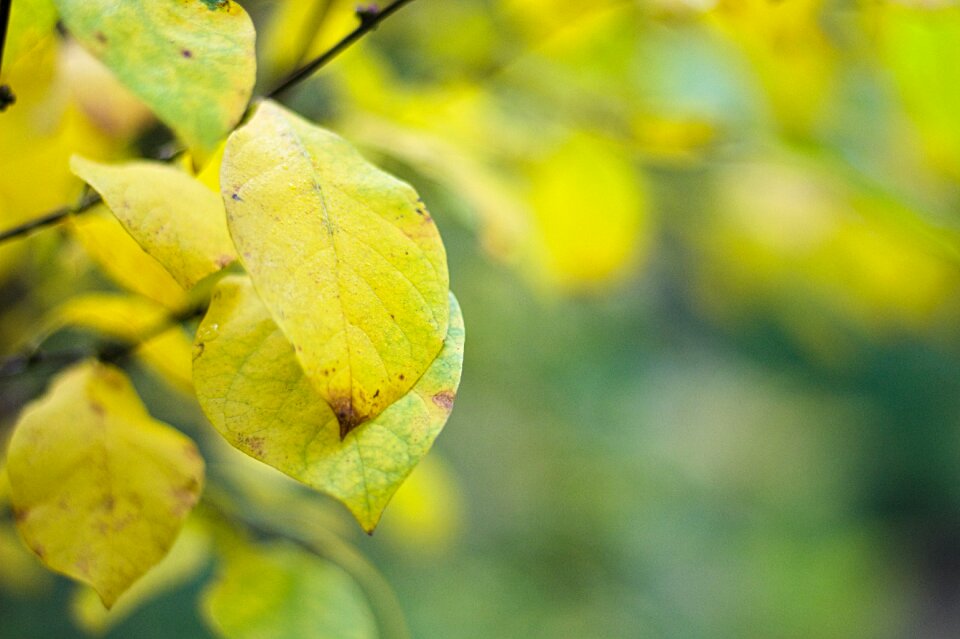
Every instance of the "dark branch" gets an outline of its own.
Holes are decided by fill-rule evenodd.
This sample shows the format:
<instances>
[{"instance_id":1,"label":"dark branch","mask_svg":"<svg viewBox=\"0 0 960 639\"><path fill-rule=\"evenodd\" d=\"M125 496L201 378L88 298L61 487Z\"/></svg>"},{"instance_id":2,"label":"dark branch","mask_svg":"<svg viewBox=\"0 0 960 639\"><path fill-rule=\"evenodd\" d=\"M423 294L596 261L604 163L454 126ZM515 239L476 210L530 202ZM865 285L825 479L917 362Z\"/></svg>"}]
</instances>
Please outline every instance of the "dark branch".
<instances>
[{"instance_id":1,"label":"dark branch","mask_svg":"<svg viewBox=\"0 0 960 639\"><path fill-rule=\"evenodd\" d=\"M2 65L10 14L12 5L12 0L0 0L0 71L2 71ZM12 91L8 85L0 85L0 111L4 111L9 106L15 102L15 97Z\"/></svg>"},{"instance_id":2,"label":"dark branch","mask_svg":"<svg viewBox=\"0 0 960 639\"><path fill-rule=\"evenodd\" d=\"M62 207L44 215L4 231L0 232L0 243L15 238L26 235L35 230L58 223L71 215L85 212L101 201L100 195L94 194L85 197L78 205L71 207Z\"/></svg>"},{"instance_id":3,"label":"dark branch","mask_svg":"<svg viewBox=\"0 0 960 639\"><path fill-rule=\"evenodd\" d=\"M86 349L74 349L52 352L36 350L12 356L0 361L0 379L18 375L37 365L51 364L60 367L94 356L101 361L109 363L119 363L127 358L142 344L183 322L204 315L208 305L204 303L200 305L189 307L181 312L170 315L147 330L134 341L128 342L109 341L93 351Z\"/></svg>"},{"instance_id":4,"label":"dark branch","mask_svg":"<svg viewBox=\"0 0 960 639\"><path fill-rule=\"evenodd\" d=\"M369 32L373 30L383 21L414 0L396 0L382 10L373 5L358 8L357 13L360 20L360 25L325 52L292 72L274 88L266 94L266 98L275 98L307 78L332 60Z\"/></svg>"}]
</instances>

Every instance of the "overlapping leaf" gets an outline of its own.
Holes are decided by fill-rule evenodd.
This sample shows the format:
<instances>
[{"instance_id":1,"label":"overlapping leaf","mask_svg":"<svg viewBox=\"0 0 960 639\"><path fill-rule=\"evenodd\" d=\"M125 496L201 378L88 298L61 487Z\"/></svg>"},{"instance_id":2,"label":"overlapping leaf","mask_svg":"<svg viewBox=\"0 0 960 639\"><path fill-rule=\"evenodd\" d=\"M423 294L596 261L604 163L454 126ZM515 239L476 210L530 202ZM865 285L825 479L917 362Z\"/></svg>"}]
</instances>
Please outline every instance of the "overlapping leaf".
<instances>
[{"instance_id":1,"label":"overlapping leaf","mask_svg":"<svg viewBox=\"0 0 960 639\"><path fill-rule=\"evenodd\" d=\"M203 476L203 463L193 442L179 432L150 417L126 377L118 369L88 361L65 371L55 380L45 396L24 410L10 442L7 461L12 503L20 534L29 547L52 569L93 586L109 608L123 592L169 551L185 518L198 499Z\"/></svg>"},{"instance_id":2,"label":"overlapping leaf","mask_svg":"<svg viewBox=\"0 0 960 639\"><path fill-rule=\"evenodd\" d=\"M183 0L175 2L144 0L56 0L61 18L72 35L88 50L101 60L170 127L190 148L203 154L211 152L242 116L251 95L255 78L254 27L247 13L234 0Z\"/></svg>"},{"instance_id":3,"label":"overlapping leaf","mask_svg":"<svg viewBox=\"0 0 960 639\"><path fill-rule=\"evenodd\" d=\"M263 102L250 122L229 137L220 178L230 231L241 259L269 313L293 346L307 379L337 414L341 438L358 425L373 418L406 394L435 358L447 334L449 282L444 247L434 223L411 187L367 163L351 145L332 133L311 124L271 102Z\"/></svg>"},{"instance_id":4,"label":"overlapping leaf","mask_svg":"<svg viewBox=\"0 0 960 639\"><path fill-rule=\"evenodd\" d=\"M114 165L100 164L75 155L71 160L71 169L99 192L110 209L140 246L164 266L182 287L190 288L205 277L223 268L235 259L233 244L228 234L224 218L224 208L219 196L195 178L169 165L141 161Z\"/></svg>"},{"instance_id":5,"label":"overlapping leaf","mask_svg":"<svg viewBox=\"0 0 960 639\"><path fill-rule=\"evenodd\" d=\"M449 296L449 331L440 354L411 390L374 419L349 433L342 441L336 415L315 390L296 359L294 348L272 319L247 277L228 277L217 285L209 312L196 333L194 383L201 406L216 429L236 448L343 502L367 531L372 531L388 501L419 460L425 455L446 421L453 403L462 365L464 328L456 300Z\"/></svg>"}]
</instances>

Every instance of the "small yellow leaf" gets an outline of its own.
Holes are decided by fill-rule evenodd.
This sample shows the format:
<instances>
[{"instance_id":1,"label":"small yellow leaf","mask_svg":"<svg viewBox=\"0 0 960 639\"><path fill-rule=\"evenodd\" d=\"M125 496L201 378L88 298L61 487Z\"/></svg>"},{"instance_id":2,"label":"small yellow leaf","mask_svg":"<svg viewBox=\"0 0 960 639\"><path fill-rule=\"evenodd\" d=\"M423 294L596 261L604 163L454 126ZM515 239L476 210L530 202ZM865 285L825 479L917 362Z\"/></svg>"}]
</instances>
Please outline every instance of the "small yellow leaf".
<instances>
[{"instance_id":1,"label":"small yellow leaf","mask_svg":"<svg viewBox=\"0 0 960 639\"><path fill-rule=\"evenodd\" d=\"M45 320L40 332L33 339L37 344L51 334L67 326L90 328L110 336L119 338L130 343L140 343L135 352L148 366L179 390L192 394L191 350L192 342L180 326L172 326L167 330L146 339L158 326L170 323L170 312L162 306L142 297L104 293L89 293L72 297L51 312Z\"/></svg>"},{"instance_id":2,"label":"small yellow leaf","mask_svg":"<svg viewBox=\"0 0 960 639\"><path fill-rule=\"evenodd\" d=\"M86 251L107 275L123 288L142 295L170 309L178 310L188 302L186 292L160 263L143 250L105 206L101 204L84 213L71 217L71 228Z\"/></svg>"},{"instance_id":3,"label":"small yellow leaf","mask_svg":"<svg viewBox=\"0 0 960 639\"><path fill-rule=\"evenodd\" d=\"M341 436L380 413L408 391L435 358L447 333L449 284L445 251L436 227L413 188L369 164L344 140L271 102L263 102L252 119L228 139L220 178L230 231L243 263L267 308L292 345L308 379L333 408L341 426Z\"/></svg>"},{"instance_id":4,"label":"small yellow leaf","mask_svg":"<svg viewBox=\"0 0 960 639\"><path fill-rule=\"evenodd\" d=\"M530 197L541 251L537 261L545 271L545 276L559 286L575 289L600 285L622 276L640 255L642 247L646 246L647 201L641 173L630 163L628 156L613 143L584 134L574 134L552 154L532 168Z\"/></svg>"},{"instance_id":5,"label":"small yellow leaf","mask_svg":"<svg viewBox=\"0 0 960 639\"><path fill-rule=\"evenodd\" d=\"M210 153L243 115L255 81L254 28L249 16L236 1L184 0L176 2L158 2L151 0L55 0L61 17L71 34L89 51L115 73L118 79L149 106L193 150L202 155Z\"/></svg>"},{"instance_id":6,"label":"small yellow leaf","mask_svg":"<svg viewBox=\"0 0 960 639\"><path fill-rule=\"evenodd\" d=\"M459 307L451 294L449 332L439 355L411 390L374 419L357 428L341 440L336 415L313 388L296 359L293 347L275 324L247 278L233 276L218 283L210 309L198 330L195 344L194 383L201 406L215 428L236 448L308 485L329 494L345 504L366 531L372 531L393 494L430 447L448 418L459 382L462 363L464 330Z\"/></svg>"},{"instance_id":7,"label":"small yellow leaf","mask_svg":"<svg viewBox=\"0 0 960 639\"><path fill-rule=\"evenodd\" d=\"M113 165L101 164L75 155L71 160L71 169L99 192L108 206L124 227L146 252L159 261L184 288L190 288L205 277L223 268L235 259L233 245L226 228L224 208L219 197L195 178L171 166L155 162L139 161Z\"/></svg>"},{"instance_id":8,"label":"small yellow leaf","mask_svg":"<svg viewBox=\"0 0 960 639\"><path fill-rule=\"evenodd\" d=\"M203 463L193 442L179 432L150 417L127 378L119 370L92 361L74 366L56 378L46 394L23 411L10 442L7 461L15 519L22 538L48 567L94 587L109 609L123 592L162 558L172 546L185 519L199 497L203 475Z\"/></svg>"}]
</instances>

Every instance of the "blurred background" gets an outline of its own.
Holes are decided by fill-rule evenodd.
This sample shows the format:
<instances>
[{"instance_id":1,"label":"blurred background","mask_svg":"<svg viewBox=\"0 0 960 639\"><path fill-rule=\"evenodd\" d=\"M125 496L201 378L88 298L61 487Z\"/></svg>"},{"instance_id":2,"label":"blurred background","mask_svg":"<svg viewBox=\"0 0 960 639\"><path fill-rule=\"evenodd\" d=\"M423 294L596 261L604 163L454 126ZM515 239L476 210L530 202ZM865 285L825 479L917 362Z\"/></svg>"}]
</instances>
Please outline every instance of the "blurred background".
<instances>
[{"instance_id":1,"label":"blurred background","mask_svg":"<svg viewBox=\"0 0 960 639\"><path fill-rule=\"evenodd\" d=\"M203 422L176 354L189 346L189 335L128 365L151 412L201 440L213 476L265 509L282 495L302 505L299 525L332 531L359 548L395 590L414 638L943 638L960 636L960 9L949 1L712 0L417 0L286 98L291 107L356 143L369 158L415 185L440 226L467 327L466 361L455 411L433 450L390 505L376 534L366 538L337 504L301 492L273 472L242 463ZM24 29L32 57L5 70L21 101L0 118L0 221L3 229L76 199L81 189L65 165L73 150L111 159L152 152L165 136L136 102L70 40ZM122 331L68 303L72 296L119 294L163 306L163 283L127 282L107 219L94 215L0 248L0 338L8 354L42 333L51 349ZM5 512L0 519L0 637L206 637L196 600L216 570L208 541L193 539L187 568L108 625L88 593L44 571L22 547ZM258 25L262 89L355 27L354 1L244 2ZM0 382L0 434L7 432L24 402L42 392L51 371L40 368Z\"/></svg>"}]
</instances>

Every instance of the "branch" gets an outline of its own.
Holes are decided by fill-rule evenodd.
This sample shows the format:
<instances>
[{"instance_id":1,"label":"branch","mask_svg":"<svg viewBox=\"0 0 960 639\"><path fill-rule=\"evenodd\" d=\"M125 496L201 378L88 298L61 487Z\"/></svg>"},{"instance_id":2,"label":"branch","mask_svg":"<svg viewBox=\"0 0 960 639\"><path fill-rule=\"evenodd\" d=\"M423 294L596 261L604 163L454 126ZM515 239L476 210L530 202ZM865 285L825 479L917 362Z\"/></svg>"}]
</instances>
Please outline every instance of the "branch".
<instances>
[{"instance_id":1,"label":"branch","mask_svg":"<svg viewBox=\"0 0 960 639\"><path fill-rule=\"evenodd\" d=\"M85 212L101 201L101 197L97 194L87 195L78 205L63 207L50 212L44 215L4 231L0 232L0 243L12 239L29 234L33 231L42 228L58 223L71 215Z\"/></svg>"},{"instance_id":2,"label":"branch","mask_svg":"<svg viewBox=\"0 0 960 639\"><path fill-rule=\"evenodd\" d=\"M209 305L205 302L200 305L189 307L180 312L170 315L141 334L136 340L128 342L109 342L94 351L83 349L75 349L52 352L34 350L9 357L0 361L0 379L16 376L28 370L35 365L50 364L65 366L90 357L95 357L101 361L109 363L119 363L128 357L144 343L181 323L203 315Z\"/></svg>"},{"instance_id":3,"label":"branch","mask_svg":"<svg viewBox=\"0 0 960 639\"><path fill-rule=\"evenodd\" d=\"M10 14L12 5L12 0L0 0L0 71L2 71L3 54L5 46ZM15 97L12 91L8 85L0 85L0 113L15 102Z\"/></svg>"},{"instance_id":4,"label":"branch","mask_svg":"<svg viewBox=\"0 0 960 639\"><path fill-rule=\"evenodd\" d=\"M292 72L285 78L279 82L277 86L267 93L265 97L274 98L282 94L305 79L324 66L361 38L367 33L373 30L383 21L414 0L396 0L383 9L378 9L376 5L358 8L356 13L360 19L360 25L325 52Z\"/></svg>"}]
</instances>

